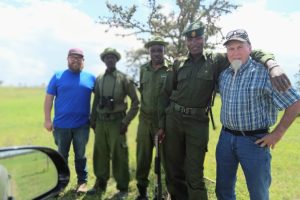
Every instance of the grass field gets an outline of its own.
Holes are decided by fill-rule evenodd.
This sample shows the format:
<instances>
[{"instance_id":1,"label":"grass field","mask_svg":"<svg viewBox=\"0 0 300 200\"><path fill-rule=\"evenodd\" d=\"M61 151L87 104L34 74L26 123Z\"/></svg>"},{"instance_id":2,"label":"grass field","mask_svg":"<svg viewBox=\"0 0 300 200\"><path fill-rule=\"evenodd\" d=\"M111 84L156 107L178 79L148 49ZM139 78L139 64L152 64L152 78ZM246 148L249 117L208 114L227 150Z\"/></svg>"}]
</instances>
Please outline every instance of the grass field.
<instances>
[{"instance_id":1,"label":"grass field","mask_svg":"<svg viewBox=\"0 0 300 200\"><path fill-rule=\"evenodd\" d=\"M52 134L43 129L43 111L44 89L38 88L10 88L0 87L0 146L25 145L39 145L51 147L56 149L53 139ZM272 152L272 184L270 190L270 199L275 200L300 200L300 138L299 134L300 126L300 120L299 116L284 137ZM213 110L217 126L217 130L211 130L210 135L210 139L208 151L205 163L205 176L215 181L215 148L218 138L221 126L219 121L220 99L217 98ZM128 138L130 161L130 169L131 177L129 199L133 199L137 193L136 187L136 183L134 179L135 169L135 146L136 130L138 122L137 117L130 125L128 134ZM76 179L73 159L74 159L72 151L69 162L71 173L71 180L65 191L58 199L99 199L95 197L81 196L77 196L71 191L76 185ZM239 170L236 191L238 200L245 200L249 199L246 183L242 172ZM92 153L94 137L92 132L87 148L87 153L89 172L89 180L88 184L91 188L95 180L92 167ZM103 199L109 198L116 192L114 179L111 179L107 190ZM209 199L216 199L214 193L214 184L208 183ZM155 177L152 172L150 177L152 181L149 192L152 196Z\"/></svg>"}]
</instances>

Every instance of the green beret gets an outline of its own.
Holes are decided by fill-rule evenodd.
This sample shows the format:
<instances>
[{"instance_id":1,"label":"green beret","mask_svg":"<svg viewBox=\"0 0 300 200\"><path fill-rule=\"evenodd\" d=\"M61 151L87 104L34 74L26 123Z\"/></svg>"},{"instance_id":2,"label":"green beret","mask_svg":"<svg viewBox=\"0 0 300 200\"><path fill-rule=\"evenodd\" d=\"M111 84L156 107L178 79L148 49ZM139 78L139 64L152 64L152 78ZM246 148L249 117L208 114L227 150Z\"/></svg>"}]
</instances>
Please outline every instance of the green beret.
<instances>
[{"instance_id":1,"label":"green beret","mask_svg":"<svg viewBox=\"0 0 300 200\"><path fill-rule=\"evenodd\" d=\"M155 37L154 37L148 41L145 45L145 48L148 48L153 45L160 45L164 46L168 45L168 42L165 42L161 37L157 36Z\"/></svg>"},{"instance_id":2,"label":"green beret","mask_svg":"<svg viewBox=\"0 0 300 200\"><path fill-rule=\"evenodd\" d=\"M100 55L101 60L104 61L104 59L105 55L110 54L112 54L116 56L117 57L117 61L119 61L121 58L121 56L119 52L117 52L117 50L113 48L108 48L104 49L104 50Z\"/></svg>"},{"instance_id":3,"label":"green beret","mask_svg":"<svg viewBox=\"0 0 300 200\"><path fill-rule=\"evenodd\" d=\"M203 36L205 27L203 23L200 21L195 22L191 23L187 26L186 26L183 32L183 35L187 37L192 37Z\"/></svg>"}]
</instances>

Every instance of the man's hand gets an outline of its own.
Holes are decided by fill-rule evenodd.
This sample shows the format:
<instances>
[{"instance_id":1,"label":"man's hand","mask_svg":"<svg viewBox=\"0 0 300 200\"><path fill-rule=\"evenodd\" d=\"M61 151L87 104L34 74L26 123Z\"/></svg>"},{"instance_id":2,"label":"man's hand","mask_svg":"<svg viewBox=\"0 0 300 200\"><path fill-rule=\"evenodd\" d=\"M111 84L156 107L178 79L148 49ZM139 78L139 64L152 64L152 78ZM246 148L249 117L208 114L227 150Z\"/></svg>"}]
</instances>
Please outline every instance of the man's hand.
<instances>
[{"instance_id":1,"label":"man's hand","mask_svg":"<svg viewBox=\"0 0 300 200\"><path fill-rule=\"evenodd\" d=\"M164 129L159 129L156 134L158 137L159 144L160 143L162 143L165 137L165 134Z\"/></svg>"},{"instance_id":2,"label":"man's hand","mask_svg":"<svg viewBox=\"0 0 300 200\"><path fill-rule=\"evenodd\" d=\"M282 68L278 65L276 66L275 66L269 70L269 75L271 79L271 82L274 88L279 91L282 92L287 90L291 87L291 83L289 79L285 73L283 72Z\"/></svg>"},{"instance_id":3,"label":"man's hand","mask_svg":"<svg viewBox=\"0 0 300 200\"><path fill-rule=\"evenodd\" d=\"M44 126L47 131L51 132L53 129L53 125L51 120L47 120L44 122Z\"/></svg>"},{"instance_id":4,"label":"man's hand","mask_svg":"<svg viewBox=\"0 0 300 200\"><path fill-rule=\"evenodd\" d=\"M268 134L262 138L257 140L255 143L256 144L260 145L260 147L264 147L267 146L272 148L273 149L274 149L277 142L282 138L282 134L278 133L280 132L273 133L275 132Z\"/></svg>"},{"instance_id":5,"label":"man's hand","mask_svg":"<svg viewBox=\"0 0 300 200\"><path fill-rule=\"evenodd\" d=\"M120 134L122 135L126 134L128 127L129 126L123 123L121 123L120 130Z\"/></svg>"}]
</instances>

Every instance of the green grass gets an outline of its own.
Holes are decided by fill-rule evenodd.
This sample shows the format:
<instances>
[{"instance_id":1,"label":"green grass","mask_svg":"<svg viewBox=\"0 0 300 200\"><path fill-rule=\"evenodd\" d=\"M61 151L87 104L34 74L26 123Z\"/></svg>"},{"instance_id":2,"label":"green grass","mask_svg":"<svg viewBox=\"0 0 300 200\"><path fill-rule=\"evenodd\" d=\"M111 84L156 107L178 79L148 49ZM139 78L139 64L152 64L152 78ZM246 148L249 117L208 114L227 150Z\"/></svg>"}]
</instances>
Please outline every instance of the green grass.
<instances>
[{"instance_id":1,"label":"green grass","mask_svg":"<svg viewBox=\"0 0 300 200\"><path fill-rule=\"evenodd\" d=\"M43 121L44 117L43 112L44 89L38 88L0 88L0 146L23 145L41 145L56 148L54 143L52 134L43 129ZM299 189L300 181L300 139L299 135L300 123L300 118L298 117L284 137L272 152L272 182L270 190L270 199L275 200L293 200L300 199L300 193ZM218 139L221 126L219 121L220 99L217 98L213 109L215 119L217 126L217 130L210 130L210 140L205 163L205 176L215 181L215 147ZM136 182L134 178L135 172L135 148L136 130L138 122L137 117L130 125L128 133L128 138L130 162L130 169L131 177L129 199L134 199L137 193L136 186ZM71 179L69 185L59 199L97 199L96 197L80 196L76 196L71 190L76 187L76 178L74 166L74 157L71 149L69 164L71 172ZM236 190L238 200L248 200L249 198L243 173L239 169ZM92 132L87 148L87 153L89 172L89 187L93 186L95 179L92 167L92 153L94 137ZM111 178L106 192L102 199L108 198L116 192L114 180ZM214 193L214 184L209 182L208 185L209 195L209 199L216 199ZM155 177L152 170L150 176L152 182L148 192L152 195L154 188L154 183Z\"/></svg>"}]
</instances>

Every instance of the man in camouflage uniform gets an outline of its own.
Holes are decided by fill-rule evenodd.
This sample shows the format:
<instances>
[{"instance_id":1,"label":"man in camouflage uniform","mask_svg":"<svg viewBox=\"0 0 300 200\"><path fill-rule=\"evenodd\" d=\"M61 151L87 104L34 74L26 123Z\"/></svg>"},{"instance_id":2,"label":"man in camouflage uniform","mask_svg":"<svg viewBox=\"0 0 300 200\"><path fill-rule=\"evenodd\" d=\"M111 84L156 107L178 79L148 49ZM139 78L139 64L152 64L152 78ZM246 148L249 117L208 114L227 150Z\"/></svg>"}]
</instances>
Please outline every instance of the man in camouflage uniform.
<instances>
[{"instance_id":1,"label":"man in camouflage uniform","mask_svg":"<svg viewBox=\"0 0 300 200\"><path fill-rule=\"evenodd\" d=\"M95 138L93 160L94 171L96 178L96 182L93 188L87 194L95 194L97 191L104 192L110 175L110 159L111 157L113 175L117 183L116 187L120 191L114 196L118 199L126 198L128 192L129 176L129 172L128 149L126 137L127 128L132 119L136 116L139 108L139 102L134 82L121 72L116 69L116 64L121 58L120 54L113 48L106 48L100 56L101 60L105 63L107 68L104 74L97 77L95 85L95 95L92 108L91 119L91 126L95 132ZM128 112L126 114L127 106L126 96L129 96L131 100L131 106Z\"/></svg>"},{"instance_id":2,"label":"man in camouflage uniform","mask_svg":"<svg viewBox=\"0 0 300 200\"><path fill-rule=\"evenodd\" d=\"M186 38L186 42L189 52L188 56L178 59L168 75L159 100L159 135L165 136L163 143L163 152L165 160L165 170L168 182L168 190L171 195L172 200L205 200L208 198L203 177L203 167L209 136L209 118L207 114L207 107L210 103L212 94L218 77L221 71L230 65L225 54L207 52L203 52L204 40L204 25L200 22L194 22L186 27L183 33ZM251 56L255 59L269 66L273 65L272 55L266 55L262 52L254 50ZM275 73L272 69L271 73Z\"/></svg>"},{"instance_id":3,"label":"man in camouflage uniform","mask_svg":"<svg viewBox=\"0 0 300 200\"><path fill-rule=\"evenodd\" d=\"M149 180L148 178L151 166L152 158L153 158L152 154L154 145L154 139L155 135L158 130L158 97L166 77L167 71L171 65L164 59L165 51L165 47L168 43L164 41L159 37L155 37L145 44L145 48L147 48L149 52L151 60L145 64L141 66L140 73L140 82L141 104L137 137L136 158L137 162L136 173L137 187L139 191L139 195L136 200L148 200L147 192L147 188L149 184Z\"/></svg>"}]
</instances>

